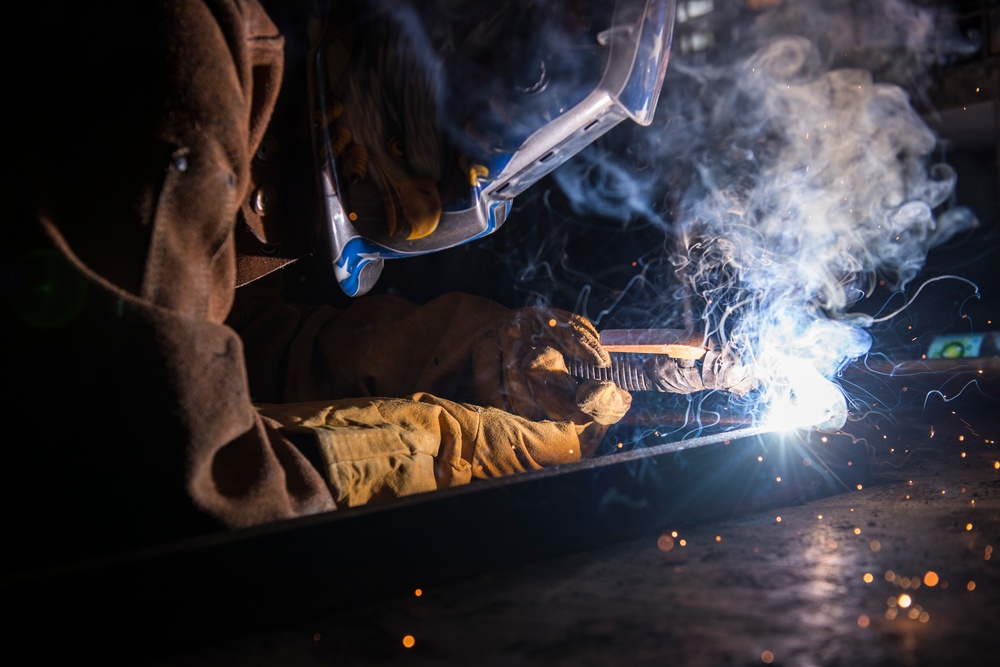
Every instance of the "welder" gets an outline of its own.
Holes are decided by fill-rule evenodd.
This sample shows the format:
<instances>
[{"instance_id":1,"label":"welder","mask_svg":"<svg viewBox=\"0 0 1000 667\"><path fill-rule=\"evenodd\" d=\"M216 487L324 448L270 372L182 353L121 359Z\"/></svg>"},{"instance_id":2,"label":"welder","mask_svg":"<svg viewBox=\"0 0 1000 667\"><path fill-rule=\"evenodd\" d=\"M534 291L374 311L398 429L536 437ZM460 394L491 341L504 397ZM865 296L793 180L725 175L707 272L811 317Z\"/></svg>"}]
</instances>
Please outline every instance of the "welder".
<instances>
[{"instance_id":1,"label":"welder","mask_svg":"<svg viewBox=\"0 0 1000 667\"><path fill-rule=\"evenodd\" d=\"M370 95L378 76L404 76L402 69L350 78L359 63L391 70L393 47L378 57L362 55L362 33L339 30L336 2L317 19L313 3L278 3L266 9L253 0L177 0L168 2L44 3L27 11L26 36L6 62L15 63L11 174L5 181L8 238L2 249L7 395L3 511L10 565L22 565L172 540L227 528L247 527L572 461L592 454L609 428L629 410L630 394L608 381L578 380L566 372L567 357L605 366L609 359L590 320L573 313L543 307L510 308L470 294L448 293L421 304L369 293L383 261L441 249L495 230L511 207L499 194L491 200L483 188L515 158L494 159L498 144L481 139L508 121L499 113L473 127L465 144L441 124L441 139L401 135L429 117L410 92ZM282 297L282 272L298 258L330 254L332 290L344 289L353 299L349 307L289 303ZM422 62L418 72L434 72L433 41L416 36L402 59ZM507 179L513 195L540 173ZM727 386L714 369L707 388ZM532 128L501 143L522 144ZM696 371L688 390L706 386ZM344 260L354 240L362 251ZM455 211L476 209L467 220Z\"/></svg>"}]
</instances>

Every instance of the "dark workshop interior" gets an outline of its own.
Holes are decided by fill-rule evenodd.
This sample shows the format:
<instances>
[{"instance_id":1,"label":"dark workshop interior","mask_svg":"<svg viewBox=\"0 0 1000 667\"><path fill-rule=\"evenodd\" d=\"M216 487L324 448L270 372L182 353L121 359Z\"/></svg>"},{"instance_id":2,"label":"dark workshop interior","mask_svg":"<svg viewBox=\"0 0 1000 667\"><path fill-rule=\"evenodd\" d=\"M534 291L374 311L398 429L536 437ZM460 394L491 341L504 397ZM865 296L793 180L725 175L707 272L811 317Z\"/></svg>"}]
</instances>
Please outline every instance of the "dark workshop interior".
<instances>
[{"instance_id":1,"label":"dark workshop interior","mask_svg":"<svg viewBox=\"0 0 1000 667\"><path fill-rule=\"evenodd\" d=\"M1000 339L987 336L976 354L931 359L930 345L941 338L1000 331L1000 0L678 0L672 53L655 120L649 128L625 122L518 197L504 226L484 239L429 255L389 261L375 290L419 301L453 289L483 295L511 306L542 303L591 315L600 328L676 325L691 313L655 310L672 293L663 227L643 220L643 205L675 222L687 208L684 167L649 163L655 144L666 154L684 141L670 134L707 79L741 62L763 38L798 34L816 43L824 69L865 68L875 80L900 87L937 142L929 158L954 170L955 188L936 211L943 227L947 210L966 210L975 220L915 259L915 274L900 290L878 275L853 310L871 316L871 348L841 369L834 379L847 397L847 421L832 428L765 429L728 397L635 394L632 412L611 430L600 455L589 461L303 519L4 576L4 592L33 664L58 651L129 665L498 665L872 666L895 667L995 665L1000 649L1000 445ZM286 269L292 298L342 300L320 258L306 258ZM593 164L632 166L637 182L611 170L596 175ZM175 603L202 595L205 603L178 618Z\"/></svg>"}]
</instances>

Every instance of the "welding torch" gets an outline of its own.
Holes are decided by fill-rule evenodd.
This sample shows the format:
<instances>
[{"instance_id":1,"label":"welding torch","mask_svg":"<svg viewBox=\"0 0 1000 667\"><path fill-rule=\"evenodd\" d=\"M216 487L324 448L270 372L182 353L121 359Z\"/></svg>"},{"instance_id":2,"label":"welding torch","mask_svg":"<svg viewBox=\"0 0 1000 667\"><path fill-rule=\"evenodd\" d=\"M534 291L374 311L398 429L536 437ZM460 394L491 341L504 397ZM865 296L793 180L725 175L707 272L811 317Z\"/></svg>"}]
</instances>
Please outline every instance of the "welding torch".
<instances>
[{"instance_id":1,"label":"welding torch","mask_svg":"<svg viewBox=\"0 0 1000 667\"><path fill-rule=\"evenodd\" d=\"M600 342L611 358L611 365L600 367L569 359L566 364L570 374L580 379L610 381L628 392L662 392L674 394L688 394L707 389L717 389L741 396L755 389L758 383L750 368L741 364L735 357L719 351L711 341L696 333L675 329L607 329L600 332ZM839 392L828 392L821 397L824 403L811 419L811 426L825 430L837 430L843 426L847 415L846 403ZM662 407L646 401L640 410L630 410L625 422L635 424L665 423L687 419L677 408ZM730 424L750 424L754 420L749 410L737 415L718 415L717 418ZM808 414L807 408L814 410L818 406L808 406L804 396L800 396L795 413Z\"/></svg>"},{"instance_id":2,"label":"welding torch","mask_svg":"<svg viewBox=\"0 0 1000 667\"><path fill-rule=\"evenodd\" d=\"M684 330L662 328L658 329L606 329L600 332L600 343L612 359L609 367L599 367L576 360L567 360L567 366L570 374L581 379L594 379L614 382L617 386L630 392L643 391L671 391L658 377L651 367L651 355L662 355L671 359L682 369L695 369L697 361L704 357L709 348L706 340L700 335Z\"/></svg>"},{"instance_id":3,"label":"welding torch","mask_svg":"<svg viewBox=\"0 0 1000 667\"><path fill-rule=\"evenodd\" d=\"M704 359L711 343L702 336L686 330L661 328L657 329L607 329L600 332L600 342L609 355L611 362L609 366L600 367L574 359L567 359L567 367L570 374L582 380L610 381L630 393L643 392L642 396L654 396L658 393L675 394L689 394L704 388L698 362ZM633 406L622 421L625 425L662 425L672 423L681 425L687 421L686 411L652 400L633 401ZM750 423L749 415L726 415L724 419L730 425L744 426Z\"/></svg>"}]
</instances>

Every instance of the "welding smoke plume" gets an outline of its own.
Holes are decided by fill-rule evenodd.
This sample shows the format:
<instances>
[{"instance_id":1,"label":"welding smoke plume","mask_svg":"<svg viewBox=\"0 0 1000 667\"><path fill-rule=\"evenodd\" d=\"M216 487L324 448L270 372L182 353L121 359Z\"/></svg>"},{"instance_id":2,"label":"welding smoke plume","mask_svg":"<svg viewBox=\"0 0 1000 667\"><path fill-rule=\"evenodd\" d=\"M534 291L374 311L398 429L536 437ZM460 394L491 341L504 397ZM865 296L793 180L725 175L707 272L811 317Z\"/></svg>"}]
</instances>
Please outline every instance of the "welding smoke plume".
<instances>
[{"instance_id":1,"label":"welding smoke plume","mask_svg":"<svg viewBox=\"0 0 1000 667\"><path fill-rule=\"evenodd\" d=\"M726 54L704 65L673 57L652 128L640 128L628 150L633 177L620 164L596 177L614 185L613 192L578 185L595 182L593 158L575 161L554 175L579 213L617 208L619 215L650 217L664 229L664 253L674 267L662 318L697 327L750 362L762 383L764 403L799 400L815 391L830 401L831 380L851 360L869 351L871 317L850 312L880 281L901 291L919 274L930 250L977 223L969 210L950 205L957 176L949 166L933 162L937 138L913 107L913 86L925 81L930 62L943 54L934 15L897 2L877 3L880 14L861 31L831 28L844 16L822 9L836 3L794 2L787 11L761 14L743 31L745 56ZM837 63L845 54L868 61L844 66ZM830 40L853 38L859 40L849 47ZM808 38L810 29L826 35L822 40ZM797 24L807 35L788 34Z\"/></svg>"}]
</instances>

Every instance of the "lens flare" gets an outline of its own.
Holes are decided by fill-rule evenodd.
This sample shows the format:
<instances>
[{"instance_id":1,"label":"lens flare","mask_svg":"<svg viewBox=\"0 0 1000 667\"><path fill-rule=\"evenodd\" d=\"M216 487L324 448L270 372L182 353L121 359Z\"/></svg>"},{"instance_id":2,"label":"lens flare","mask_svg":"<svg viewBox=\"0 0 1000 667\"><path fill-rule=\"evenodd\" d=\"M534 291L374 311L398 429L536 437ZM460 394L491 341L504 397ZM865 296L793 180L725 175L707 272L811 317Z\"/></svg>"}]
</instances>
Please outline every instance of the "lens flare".
<instances>
[{"instance_id":1,"label":"lens flare","mask_svg":"<svg viewBox=\"0 0 1000 667\"><path fill-rule=\"evenodd\" d=\"M769 398L769 407L764 419L765 425L775 430L788 430L810 428L815 428L835 430L845 426L847 414L846 402L843 392L833 383L805 366L799 361L799 368L790 379L789 389L783 393L772 392Z\"/></svg>"}]
</instances>

